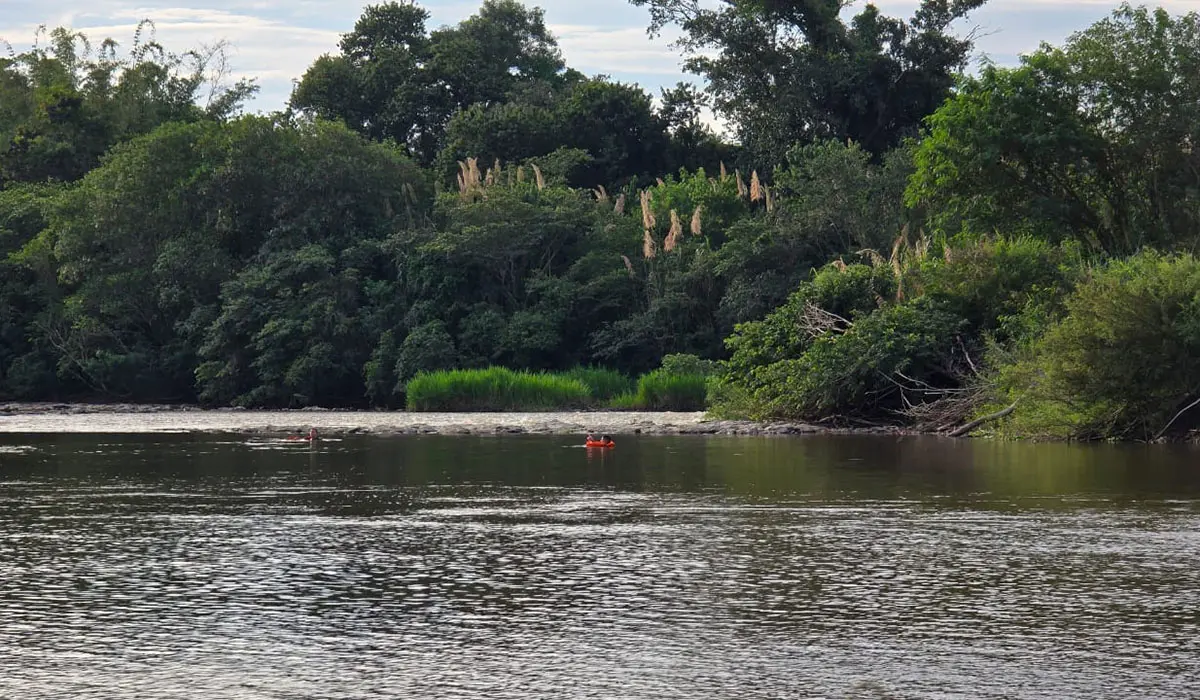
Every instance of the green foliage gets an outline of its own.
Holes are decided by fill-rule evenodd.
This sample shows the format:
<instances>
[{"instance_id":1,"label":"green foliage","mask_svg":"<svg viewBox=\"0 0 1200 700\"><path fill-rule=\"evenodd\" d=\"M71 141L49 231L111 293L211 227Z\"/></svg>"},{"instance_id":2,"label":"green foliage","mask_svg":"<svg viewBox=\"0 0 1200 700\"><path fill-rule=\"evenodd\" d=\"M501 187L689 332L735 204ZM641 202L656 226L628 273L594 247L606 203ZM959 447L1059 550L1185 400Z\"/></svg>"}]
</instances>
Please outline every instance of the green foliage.
<instances>
[{"instance_id":1,"label":"green foliage","mask_svg":"<svg viewBox=\"0 0 1200 700\"><path fill-rule=\"evenodd\" d=\"M887 419L890 413L903 407L903 394L897 382L901 375L935 386L954 380L944 368L954 349L953 340L962 329L962 319L933 303L923 299L913 303L891 305L863 317L843 333L830 332L820 335L797 359L786 359L755 370L753 396L761 414L807 420L819 420L833 417L850 418Z\"/></svg>"},{"instance_id":2,"label":"green foliage","mask_svg":"<svg viewBox=\"0 0 1200 700\"><path fill-rule=\"evenodd\" d=\"M488 164L498 159L504 162L516 162L547 155L565 147L587 154L587 161L574 168L568 183L575 187L620 186L632 179L649 179L669 169L669 136L666 125L654 111L650 96L636 86L613 83L603 79L578 79L563 87L545 104L506 102L486 105L476 104L454 115L449 122L444 147L437 159L436 169L442 173L453 172L455 163L473 156Z\"/></svg>"},{"instance_id":3,"label":"green foliage","mask_svg":"<svg viewBox=\"0 0 1200 700\"><path fill-rule=\"evenodd\" d=\"M153 38L154 24L143 21L135 34L131 51L126 56L118 55L116 42L106 38L95 52L87 36L60 27L49 32L31 51L0 59L0 188L11 182L75 181L96 165L109 147L148 132L167 122L228 118L258 89L252 82L243 80L224 86L226 46L222 43L180 54L168 53ZM207 105L197 104L207 88Z\"/></svg>"},{"instance_id":4,"label":"green foliage","mask_svg":"<svg viewBox=\"0 0 1200 700\"><path fill-rule=\"evenodd\" d=\"M54 397L61 389L54 369L56 353L47 331L57 330L52 310L55 299L53 287L45 282L44 277L52 275L52 270L39 255L20 256L19 252L32 242L45 226L53 199L60 191L60 187L20 185L0 190L0 399L36 399Z\"/></svg>"},{"instance_id":5,"label":"green foliage","mask_svg":"<svg viewBox=\"0 0 1200 700\"><path fill-rule=\"evenodd\" d=\"M576 367L562 374L567 378L577 380L587 386L591 397L594 401L603 402L632 391L635 385L629 377L615 370L598 367Z\"/></svg>"},{"instance_id":6,"label":"green foliage","mask_svg":"<svg viewBox=\"0 0 1200 700\"><path fill-rule=\"evenodd\" d=\"M360 342L341 317L362 305L357 279L383 259L362 241L381 239L410 217L411 207L419 206L420 174L394 149L369 143L340 126L323 122L296 125L277 119L250 117L231 123L171 124L114 150L105 162L59 198L49 226L37 241L54 255L60 293L64 294L60 371L107 395L147 399L189 399L198 391L211 401L239 400L287 405L314 400L315 386L303 387L302 373L314 377L340 362L344 344ZM354 393L365 356L351 369L339 369L336 377L356 377L344 389ZM211 363L195 383L199 361Z\"/></svg>"},{"instance_id":7,"label":"green foliage","mask_svg":"<svg viewBox=\"0 0 1200 700\"><path fill-rule=\"evenodd\" d=\"M408 382L406 392L408 410L425 412L436 411L531 411L582 408L591 401L591 391L581 380L545 373L516 372L503 368L489 368L477 370L458 370L419 374Z\"/></svg>"},{"instance_id":8,"label":"green foliage","mask_svg":"<svg viewBox=\"0 0 1200 700\"><path fill-rule=\"evenodd\" d=\"M753 375L758 368L801 357L826 326L819 324L822 320L844 329L848 321L870 313L895 296L896 282L892 269L884 266L873 267L865 264L831 265L821 270L789 297L788 301L762 321L743 324L725 341L732 357L725 364L725 374L739 377L741 381L757 386ZM810 308L825 312L816 319L817 325L807 329L803 324Z\"/></svg>"},{"instance_id":9,"label":"green foliage","mask_svg":"<svg viewBox=\"0 0 1200 700\"><path fill-rule=\"evenodd\" d=\"M635 5L650 8L652 33L672 23L683 29L682 47L688 55L687 70L705 76L716 110L730 120L757 164L772 165L782 162L784 153L795 141L852 140L877 156L898 145L904 137L915 136L922 119L935 110L950 93L955 74L965 66L973 42L950 35L950 25L981 5L985 0L924 0L908 22L884 16L870 3L847 22L842 17L843 2L726 2L714 9L699 0L630 0Z\"/></svg>"},{"instance_id":10,"label":"green foliage","mask_svg":"<svg viewBox=\"0 0 1200 700\"><path fill-rule=\"evenodd\" d=\"M395 370L395 376L402 382L407 382L420 373L450 369L455 366L457 353L452 338L440 321L434 320L419 326L410 333L401 344Z\"/></svg>"},{"instance_id":11,"label":"green foliage","mask_svg":"<svg viewBox=\"0 0 1200 700\"><path fill-rule=\"evenodd\" d=\"M515 0L485 0L478 13L456 25L427 33L428 11L414 4L391 2L368 6L354 28L340 41L340 55L324 55L311 66L297 85L291 99L292 107L317 117L339 119L370 138L399 142L422 163L430 164L444 143L446 124L454 114L476 105L483 109L509 101L511 95L544 87L553 89L572 77L566 73L557 45L545 25L542 10L527 8Z\"/></svg>"},{"instance_id":12,"label":"green foliage","mask_svg":"<svg viewBox=\"0 0 1200 700\"><path fill-rule=\"evenodd\" d=\"M1178 434L1196 426L1200 417L1187 412L1171 425L1176 414L1200 397L1200 369L1195 360L1200 354L1200 261L1190 255L1169 256L1146 251L1126 260L1114 261L1092 272L1066 300L1065 315L1022 353L1017 361L999 368L999 380L1007 401L1021 399L1021 406L1008 427L1022 434L1047 435L1080 439L1113 438L1153 439L1169 428Z\"/></svg>"},{"instance_id":13,"label":"green foliage","mask_svg":"<svg viewBox=\"0 0 1200 700\"><path fill-rule=\"evenodd\" d=\"M1062 300L1077 275L1078 265L1071 250L1055 248L1035 239L978 241L944 248L937 258L922 244L910 253L897 245L890 261L878 259L874 265L827 266L763 321L741 325L728 342L732 354L713 388L714 411L722 415L778 416L808 420L831 418L898 420L897 411L939 395L938 389L961 389L980 371L973 358L982 361L987 343L1009 344L1027 338L1030 332L1013 321L1031 309L1046 310Z\"/></svg>"},{"instance_id":14,"label":"green foliage","mask_svg":"<svg viewBox=\"0 0 1200 700\"><path fill-rule=\"evenodd\" d=\"M1003 431L1079 438L1180 436L1200 425L1200 376L1195 376L1200 268L1188 255L1141 252L1148 246L1184 252L1197 246L1200 176L1192 146L1200 139L1200 17L1124 8L1057 48L1045 46L1013 69L987 67L950 96L950 80L971 47L947 28L982 0L923 1L910 22L887 18L870 5L851 17L836 3L633 1L650 8L654 27L680 23L691 68L708 77L707 93L683 84L663 91L658 107L642 89L567 69L541 13L512 0L488 0L464 23L428 32L428 12L406 1L369 6L334 54L317 60L297 85L287 114L231 118L254 87L242 81L199 104L223 49L171 56L141 30L126 58L108 41L93 54L79 35L57 29L33 51L0 59L0 398L174 400L252 406L362 405L437 408L710 408L716 415L948 425L1019 402ZM705 126L700 113L710 105L730 120L741 142L724 144ZM916 125L944 100L919 142Z\"/></svg>"},{"instance_id":15,"label":"green foliage","mask_svg":"<svg viewBox=\"0 0 1200 700\"><path fill-rule=\"evenodd\" d=\"M911 222L900 201L911 167L909 148L898 149L888 154L880 165L871 162L867 153L856 145L836 142L822 142L790 149L788 166L775 171L775 186L779 203L774 212L763 219L739 219L727 233L728 241L719 252L717 271L727 286L720 303L720 314L725 326L761 318L782 304L813 270L840 256L865 249L888 250Z\"/></svg>"},{"instance_id":16,"label":"green foliage","mask_svg":"<svg viewBox=\"0 0 1200 700\"><path fill-rule=\"evenodd\" d=\"M917 150L917 173L909 187L909 202L927 209L940 229L952 235L963 228L980 231L1029 232L1052 241L1072 237L1111 254L1128 254L1146 246L1195 246L1200 179L1190 145L1200 134L1200 82L1178 78L1200 70L1200 14L1171 17L1166 10L1133 9L1126 4L1110 17L1071 37L1064 48L1045 47L1023 58L1018 69L987 67L979 77L964 79L955 95L929 119L930 133Z\"/></svg>"},{"instance_id":17,"label":"green foliage","mask_svg":"<svg viewBox=\"0 0 1200 700\"><path fill-rule=\"evenodd\" d=\"M706 360L691 354L679 353L663 356L661 368L665 373L673 375L696 375L708 377L716 372L716 364L710 360Z\"/></svg>"}]
</instances>

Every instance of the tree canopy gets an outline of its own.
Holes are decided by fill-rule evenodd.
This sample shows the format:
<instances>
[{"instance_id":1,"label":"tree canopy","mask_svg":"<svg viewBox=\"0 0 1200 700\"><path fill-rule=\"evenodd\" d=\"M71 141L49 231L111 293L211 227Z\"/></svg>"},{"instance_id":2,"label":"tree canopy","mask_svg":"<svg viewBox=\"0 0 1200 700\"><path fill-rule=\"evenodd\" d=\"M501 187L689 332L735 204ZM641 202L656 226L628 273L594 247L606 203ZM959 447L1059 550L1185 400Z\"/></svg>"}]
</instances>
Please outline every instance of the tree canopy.
<instances>
[{"instance_id":1,"label":"tree canopy","mask_svg":"<svg viewBox=\"0 0 1200 700\"><path fill-rule=\"evenodd\" d=\"M790 145L827 139L856 142L876 157L899 144L902 139L916 136L923 119L935 110L950 93L957 73L964 68L974 45L970 37L955 37L950 26L986 0L923 0L908 21L886 16L872 3L846 21L843 0L723 0L714 8L701 0L629 0L632 4L649 8L653 35L668 25L676 25L684 33L678 44L685 55L687 69L705 78L717 112L728 119L756 163L767 166L779 164Z\"/></svg>"}]
</instances>

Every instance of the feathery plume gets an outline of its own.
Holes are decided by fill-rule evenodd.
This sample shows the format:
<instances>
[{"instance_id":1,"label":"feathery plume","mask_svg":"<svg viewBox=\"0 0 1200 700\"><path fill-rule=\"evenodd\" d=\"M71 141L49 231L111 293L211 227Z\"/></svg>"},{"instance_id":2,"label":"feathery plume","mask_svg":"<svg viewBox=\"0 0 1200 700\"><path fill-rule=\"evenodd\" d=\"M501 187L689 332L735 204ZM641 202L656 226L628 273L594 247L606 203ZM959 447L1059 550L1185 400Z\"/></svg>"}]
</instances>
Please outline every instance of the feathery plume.
<instances>
[{"instance_id":1,"label":"feathery plume","mask_svg":"<svg viewBox=\"0 0 1200 700\"><path fill-rule=\"evenodd\" d=\"M624 263L624 265L630 277L634 277L635 275L634 269L632 264L629 258L624 255L620 256Z\"/></svg>"},{"instance_id":2,"label":"feathery plume","mask_svg":"<svg viewBox=\"0 0 1200 700\"><path fill-rule=\"evenodd\" d=\"M545 181L542 173L539 167L535 164L531 165L535 175L536 184L539 191L543 190L545 187Z\"/></svg>"},{"instance_id":3,"label":"feathery plume","mask_svg":"<svg viewBox=\"0 0 1200 700\"><path fill-rule=\"evenodd\" d=\"M763 188L767 212L773 212L775 207L774 199L771 190L768 186L764 185Z\"/></svg>"},{"instance_id":4,"label":"feathery plume","mask_svg":"<svg viewBox=\"0 0 1200 700\"><path fill-rule=\"evenodd\" d=\"M650 230L644 230L643 247L643 257L648 260L653 259L656 255L656 248L654 240Z\"/></svg>"},{"instance_id":5,"label":"feathery plume","mask_svg":"<svg viewBox=\"0 0 1200 700\"><path fill-rule=\"evenodd\" d=\"M482 182L483 179L478 166L478 160L475 158L468 158L467 162L469 170L468 184L472 186L477 185Z\"/></svg>"},{"instance_id":6,"label":"feathery plume","mask_svg":"<svg viewBox=\"0 0 1200 700\"><path fill-rule=\"evenodd\" d=\"M623 215L625 211L626 201L626 196L623 192L618 197L615 203L614 210L615 215Z\"/></svg>"},{"instance_id":7,"label":"feathery plume","mask_svg":"<svg viewBox=\"0 0 1200 700\"><path fill-rule=\"evenodd\" d=\"M756 169L752 173L750 187L750 202L757 202L763 198L762 188L760 180Z\"/></svg>"},{"instance_id":8,"label":"feathery plume","mask_svg":"<svg viewBox=\"0 0 1200 700\"><path fill-rule=\"evenodd\" d=\"M743 198L748 196L748 190L745 185L739 171L735 171L735 175L739 198Z\"/></svg>"},{"instance_id":9,"label":"feathery plume","mask_svg":"<svg viewBox=\"0 0 1200 700\"><path fill-rule=\"evenodd\" d=\"M643 226L647 231L654 229L657 223L651 207L652 196L649 190L642 190L640 194L643 219Z\"/></svg>"},{"instance_id":10,"label":"feathery plume","mask_svg":"<svg viewBox=\"0 0 1200 700\"><path fill-rule=\"evenodd\" d=\"M728 176L728 174L725 163L724 164L723 159L720 163L720 180L725 180Z\"/></svg>"},{"instance_id":11,"label":"feathery plume","mask_svg":"<svg viewBox=\"0 0 1200 700\"><path fill-rule=\"evenodd\" d=\"M671 252L676 248L679 240L683 233L683 229L681 221L676 210L672 209L670 212L670 217L671 223L668 235L665 240L663 248L664 252Z\"/></svg>"},{"instance_id":12,"label":"feathery plume","mask_svg":"<svg viewBox=\"0 0 1200 700\"><path fill-rule=\"evenodd\" d=\"M605 202L609 200L608 194L605 189L603 185L599 185L596 190L596 197L599 202Z\"/></svg>"},{"instance_id":13,"label":"feathery plume","mask_svg":"<svg viewBox=\"0 0 1200 700\"><path fill-rule=\"evenodd\" d=\"M690 224L690 230L693 235L698 236L702 236L702 212L703 206L701 204L695 208Z\"/></svg>"}]
</instances>

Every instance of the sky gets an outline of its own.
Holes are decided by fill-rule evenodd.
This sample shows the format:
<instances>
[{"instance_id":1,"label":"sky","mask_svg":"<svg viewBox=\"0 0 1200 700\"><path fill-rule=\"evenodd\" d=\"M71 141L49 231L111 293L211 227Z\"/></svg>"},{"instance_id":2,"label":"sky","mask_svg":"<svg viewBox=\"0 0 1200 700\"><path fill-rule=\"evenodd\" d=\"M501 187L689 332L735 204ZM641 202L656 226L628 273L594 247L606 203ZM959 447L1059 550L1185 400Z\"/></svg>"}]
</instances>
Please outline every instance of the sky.
<instances>
[{"instance_id":1,"label":"sky","mask_svg":"<svg viewBox=\"0 0 1200 700\"><path fill-rule=\"evenodd\" d=\"M329 0L0 0L0 37L18 52L29 49L39 25L72 27L96 41L109 36L128 48L139 20L154 20L158 41L175 53L223 39L230 44L233 75L257 78L262 91L249 106L249 111L271 111L284 106L294 82L319 55L336 52L340 34L350 30L366 3ZM660 88L696 78L682 73L679 54L670 46L671 36L647 37L648 12L622 0L527 0L527 4L541 6L569 65L589 75L603 73L616 80L638 84L657 96ZM1040 41L1060 43L1074 32L1109 14L1120 3L1100 0L992 0L958 27L960 32L977 31L977 60L984 57L1003 65L1014 64L1020 54L1036 49ZM480 0L418 0L432 13L430 28L457 23L477 10ZM876 4L886 13L908 17L916 3L911 0L877 0ZM1173 12L1200 10L1200 0L1163 0L1159 3Z\"/></svg>"}]
</instances>

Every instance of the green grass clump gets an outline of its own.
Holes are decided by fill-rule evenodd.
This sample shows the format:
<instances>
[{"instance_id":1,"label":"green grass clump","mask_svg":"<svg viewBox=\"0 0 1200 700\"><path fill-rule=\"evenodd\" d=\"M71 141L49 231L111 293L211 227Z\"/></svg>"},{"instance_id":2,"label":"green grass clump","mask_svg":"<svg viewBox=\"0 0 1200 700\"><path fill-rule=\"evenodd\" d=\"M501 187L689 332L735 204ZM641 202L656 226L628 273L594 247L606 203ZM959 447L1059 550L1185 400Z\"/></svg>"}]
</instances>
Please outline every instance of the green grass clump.
<instances>
[{"instance_id":1,"label":"green grass clump","mask_svg":"<svg viewBox=\"0 0 1200 700\"><path fill-rule=\"evenodd\" d=\"M615 370L593 367L577 367L560 376L580 381L589 389L592 399L598 402L607 402L617 396L634 392L635 383L631 378Z\"/></svg>"},{"instance_id":2,"label":"green grass clump","mask_svg":"<svg viewBox=\"0 0 1200 700\"><path fill-rule=\"evenodd\" d=\"M406 388L407 410L417 412L444 411L450 412L471 411L527 411L581 408L591 403L591 392L586 384L577 379L546 373L515 372L505 368L494 367L486 369L443 371L419 374L409 381Z\"/></svg>"},{"instance_id":3,"label":"green grass clump","mask_svg":"<svg viewBox=\"0 0 1200 700\"><path fill-rule=\"evenodd\" d=\"M610 404L612 408L658 411L700 411L705 409L707 396L707 378L700 374L675 374L659 369L642 376L638 381L636 393L616 396Z\"/></svg>"}]
</instances>

